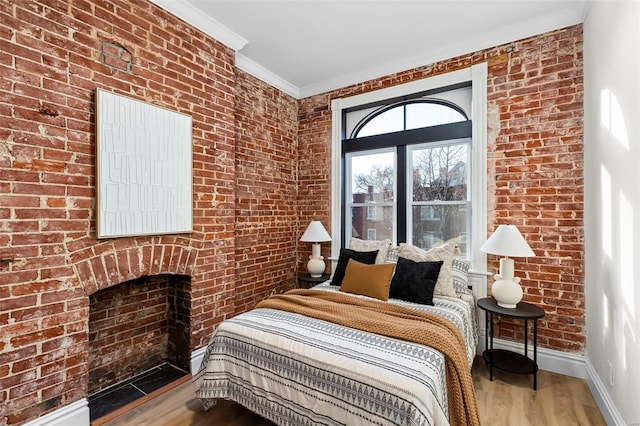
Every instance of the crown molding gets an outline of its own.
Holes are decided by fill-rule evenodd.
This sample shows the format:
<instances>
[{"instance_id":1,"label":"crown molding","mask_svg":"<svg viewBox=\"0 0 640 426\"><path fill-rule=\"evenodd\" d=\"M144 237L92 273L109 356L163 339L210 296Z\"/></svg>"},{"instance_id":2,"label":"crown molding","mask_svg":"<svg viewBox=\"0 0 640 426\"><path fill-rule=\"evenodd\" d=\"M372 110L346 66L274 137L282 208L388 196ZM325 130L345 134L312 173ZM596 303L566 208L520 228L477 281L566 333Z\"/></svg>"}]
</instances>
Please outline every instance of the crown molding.
<instances>
[{"instance_id":1,"label":"crown molding","mask_svg":"<svg viewBox=\"0 0 640 426\"><path fill-rule=\"evenodd\" d=\"M427 50L411 56L375 67L369 67L365 70L339 76L335 78L325 80L299 88L299 98L303 98L330 91L415 68L435 63L444 60L498 46L526 38L578 24L583 23L589 7L589 3L576 13L568 12L554 14L520 23L516 23L478 35L455 44L444 44L436 49Z\"/></svg>"},{"instance_id":2,"label":"crown molding","mask_svg":"<svg viewBox=\"0 0 640 426\"><path fill-rule=\"evenodd\" d=\"M245 56L237 52L250 42L235 33L216 20L206 15L186 0L150 0L150 1L236 51L236 66L246 72L297 99L301 99L415 68L435 63L444 60L512 42L532 36L578 24L583 23L592 1L583 2L579 10L569 10L514 24L471 37L461 42L453 44L445 44L435 49L426 50L392 62L386 62L374 67L367 67L360 71L348 73L300 87L295 85Z\"/></svg>"},{"instance_id":3,"label":"crown molding","mask_svg":"<svg viewBox=\"0 0 640 426\"><path fill-rule=\"evenodd\" d=\"M246 57L240 53L236 52L235 59L235 63L236 67L250 74L268 84L284 92L297 99L301 99L299 88L292 84L255 62Z\"/></svg>"},{"instance_id":4,"label":"crown molding","mask_svg":"<svg viewBox=\"0 0 640 426\"><path fill-rule=\"evenodd\" d=\"M226 45L235 51L238 51L248 44L248 41L231 30L216 20L208 16L185 0L148 0L179 18L220 42Z\"/></svg>"}]
</instances>

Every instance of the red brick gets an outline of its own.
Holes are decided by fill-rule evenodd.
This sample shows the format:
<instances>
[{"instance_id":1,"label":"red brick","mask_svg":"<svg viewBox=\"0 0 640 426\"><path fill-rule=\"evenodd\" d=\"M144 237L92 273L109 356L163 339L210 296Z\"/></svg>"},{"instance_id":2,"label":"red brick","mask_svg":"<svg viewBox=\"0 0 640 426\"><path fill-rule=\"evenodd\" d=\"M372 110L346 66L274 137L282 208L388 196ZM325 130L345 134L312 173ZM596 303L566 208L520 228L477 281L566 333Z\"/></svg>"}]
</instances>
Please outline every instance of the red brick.
<instances>
[{"instance_id":1,"label":"red brick","mask_svg":"<svg viewBox=\"0 0 640 426\"><path fill-rule=\"evenodd\" d=\"M127 280L158 273L190 275L191 333L188 350L205 346L219 321L253 307L265 294L293 287L296 270L302 270L310 248L297 240L311 218L330 223L330 180L331 100L459 69L481 61L489 61L488 100L500 109L500 129L489 156L489 173L503 173L489 193L490 217L500 221L515 220L538 251L546 251L552 263L522 262L528 297L546 305L550 319L541 326L541 347L578 352L584 349L584 308L582 183L582 37L580 25L516 42L516 50L507 56L504 45L297 101L234 67L234 52L148 2L93 0L64 1L51 1L1 8L0 96L13 107L0 106L0 139L12 141L14 163L0 158L0 217L5 220L0 252L21 259L8 269L0 268L4 285L17 293L1 292L0 319L19 318L17 322L2 327L9 339L0 343L0 365L24 369L17 373L0 366L0 386L5 389L7 422L22 423L87 395L88 345L89 295ZM96 88L105 88L193 116L194 233L177 236L146 236L96 240L94 215L96 146L94 101ZM150 298L123 306L122 319L131 314L127 305L147 306L141 327L132 331L127 320L118 330L123 337L142 342L159 336L153 292L139 292ZM101 64L98 52L101 41L117 41L134 55L134 73L116 72ZM503 337L517 338L522 331L505 326ZM255 165L267 165L278 173L266 173ZM114 336L107 337L107 348L117 344ZM42 368L43 377L34 376L37 367ZM561 237L549 231L561 227ZM41 107L58 117L38 112Z\"/></svg>"}]
</instances>

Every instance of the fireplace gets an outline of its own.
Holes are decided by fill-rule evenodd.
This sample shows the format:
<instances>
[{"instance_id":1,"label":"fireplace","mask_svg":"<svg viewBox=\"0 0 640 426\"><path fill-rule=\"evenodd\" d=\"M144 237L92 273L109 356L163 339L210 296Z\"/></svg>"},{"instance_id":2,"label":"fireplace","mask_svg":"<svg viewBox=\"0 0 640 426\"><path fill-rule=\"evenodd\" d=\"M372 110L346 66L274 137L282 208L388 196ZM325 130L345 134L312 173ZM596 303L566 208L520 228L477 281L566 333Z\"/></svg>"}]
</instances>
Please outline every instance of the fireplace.
<instances>
[{"instance_id":1,"label":"fireplace","mask_svg":"<svg viewBox=\"0 0 640 426\"><path fill-rule=\"evenodd\" d=\"M94 412L104 414L104 408L92 406L91 402L110 394L109 406L123 405L135 398L130 394L142 391L147 392L149 382L157 383L160 388L163 381L188 374L190 358L189 348L190 328L190 277L182 275L161 274L152 276L145 276L100 290L90 296L89 305L89 386L91 417L95 418ZM122 404L115 403L112 399L117 392L123 395ZM145 386L138 386L133 382L141 377L145 379ZM150 377L155 371L165 378ZM122 386L128 387L131 391L123 392Z\"/></svg>"}]
</instances>

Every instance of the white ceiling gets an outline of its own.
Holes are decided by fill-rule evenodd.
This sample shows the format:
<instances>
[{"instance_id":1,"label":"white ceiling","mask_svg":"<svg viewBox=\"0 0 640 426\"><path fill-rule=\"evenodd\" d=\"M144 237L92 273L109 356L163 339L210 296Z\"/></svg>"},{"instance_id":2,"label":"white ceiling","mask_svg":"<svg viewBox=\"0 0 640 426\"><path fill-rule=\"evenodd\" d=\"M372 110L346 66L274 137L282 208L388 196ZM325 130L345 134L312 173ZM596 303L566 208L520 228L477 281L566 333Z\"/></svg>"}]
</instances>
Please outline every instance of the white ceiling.
<instances>
[{"instance_id":1,"label":"white ceiling","mask_svg":"<svg viewBox=\"0 0 640 426\"><path fill-rule=\"evenodd\" d=\"M470 0L284 0L150 0L237 51L235 65L298 99L393 73L506 43L583 22L591 0L500 0L492 1Z\"/></svg>"}]
</instances>

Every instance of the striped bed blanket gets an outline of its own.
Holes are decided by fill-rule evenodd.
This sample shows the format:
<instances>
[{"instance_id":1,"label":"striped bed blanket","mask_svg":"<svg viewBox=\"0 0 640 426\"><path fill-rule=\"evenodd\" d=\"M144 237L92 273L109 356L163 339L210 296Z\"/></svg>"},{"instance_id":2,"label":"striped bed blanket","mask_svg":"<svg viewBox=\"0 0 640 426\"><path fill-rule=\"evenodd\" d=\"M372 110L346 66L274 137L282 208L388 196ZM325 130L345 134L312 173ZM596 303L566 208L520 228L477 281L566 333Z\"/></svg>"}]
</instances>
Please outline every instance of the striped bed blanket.
<instances>
[{"instance_id":1,"label":"striped bed blanket","mask_svg":"<svg viewBox=\"0 0 640 426\"><path fill-rule=\"evenodd\" d=\"M194 377L195 392L207 410L220 398L233 400L279 425L450 425L449 406L445 354L425 345L365 331L291 312L267 307L255 309L220 324L207 348L201 368ZM420 305L390 299L389 303L436 314L451 321L462 333L469 370L473 361L477 339L473 298L462 295L458 298L435 296L434 306ZM314 288L326 291L338 291L334 286L321 285Z\"/></svg>"}]
</instances>

